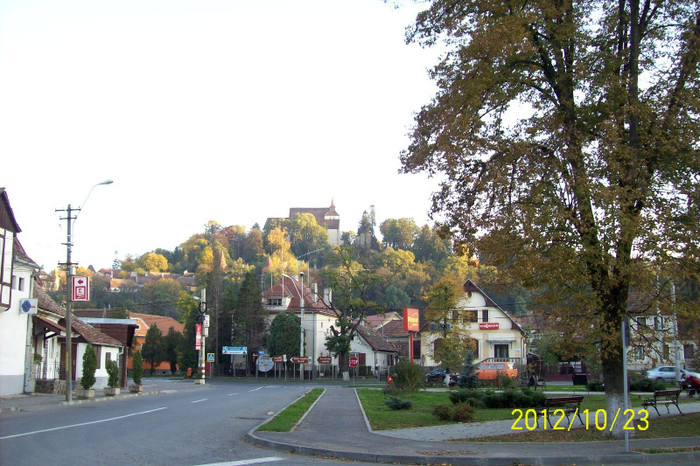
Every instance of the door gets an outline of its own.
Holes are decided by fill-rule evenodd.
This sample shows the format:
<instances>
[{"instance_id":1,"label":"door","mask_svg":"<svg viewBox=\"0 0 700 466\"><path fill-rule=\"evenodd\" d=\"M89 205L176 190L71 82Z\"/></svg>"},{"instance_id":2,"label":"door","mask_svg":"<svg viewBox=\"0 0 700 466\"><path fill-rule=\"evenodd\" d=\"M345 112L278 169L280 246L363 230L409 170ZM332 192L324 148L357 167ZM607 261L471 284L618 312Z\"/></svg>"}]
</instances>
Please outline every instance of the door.
<instances>
[{"instance_id":1,"label":"door","mask_svg":"<svg viewBox=\"0 0 700 466\"><path fill-rule=\"evenodd\" d=\"M66 380L66 369L65 365L66 357L66 347L65 342L62 342L61 345L60 370L60 380ZM72 346L71 356L72 360L72 380L75 381L76 379L76 363L77 343L73 343Z\"/></svg>"},{"instance_id":2,"label":"door","mask_svg":"<svg viewBox=\"0 0 700 466\"><path fill-rule=\"evenodd\" d=\"M505 344L495 344L494 347L494 357L497 358L509 358L509 345Z\"/></svg>"}]
</instances>

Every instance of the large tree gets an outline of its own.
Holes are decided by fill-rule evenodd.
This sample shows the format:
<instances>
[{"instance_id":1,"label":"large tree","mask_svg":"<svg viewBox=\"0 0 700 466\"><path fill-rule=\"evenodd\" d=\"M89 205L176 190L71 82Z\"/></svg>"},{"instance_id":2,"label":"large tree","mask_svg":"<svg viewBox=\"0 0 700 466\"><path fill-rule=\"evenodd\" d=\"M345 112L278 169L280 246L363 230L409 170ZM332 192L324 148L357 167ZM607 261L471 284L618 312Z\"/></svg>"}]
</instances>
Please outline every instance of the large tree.
<instances>
[{"instance_id":1,"label":"large tree","mask_svg":"<svg viewBox=\"0 0 700 466\"><path fill-rule=\"evenodd\" d=\"M418 113L409 148L401 155L404 171L443 175L441 189L433 195L433 212L445 214L446 224L485 261L503 266L529 288L540 287L539 300L566 318L579 320L588 337L599 342L609 412L623 405L621 323L627 311L630 289L659 296L657 276L669 278L698 274L700 156L698 148L700 10L696 1L626 0L595 2L568 0L503 1L489 0L433 0L408 33L408 40L431 46L443 40L446 52L432 74L438 86L437 96Z\"/></svg>"},{"instance_id":2,"label":"large tree","mask_svg":"<svg viewBox=\"0 0 700 466\"><path fill-rule=\"evenodd\" d=\"M249 272L244 279L239 292L236 309L234 313L232 334L233 342L236 346L247 346L248 350L248 361L247 368L251 368L253 363L252 355L258 351L263 346L266 329L266 323L267 311L261 300L261 291L258 278L254 272Z\"/></svg>"},{"instance_id":3,"label":"large tree","mask_svg":"<svg viewBox=\"0 0 700 466\"><path fill-rule=\"evenodd\" d=\"M148 330L146 334L145 340L141 348L143 359L149 363L150 367L150 374L153 375L155 369L163 360L165 356L162 331L158 328L157 324L154 323Z\"/></svg>"}]
</instances>

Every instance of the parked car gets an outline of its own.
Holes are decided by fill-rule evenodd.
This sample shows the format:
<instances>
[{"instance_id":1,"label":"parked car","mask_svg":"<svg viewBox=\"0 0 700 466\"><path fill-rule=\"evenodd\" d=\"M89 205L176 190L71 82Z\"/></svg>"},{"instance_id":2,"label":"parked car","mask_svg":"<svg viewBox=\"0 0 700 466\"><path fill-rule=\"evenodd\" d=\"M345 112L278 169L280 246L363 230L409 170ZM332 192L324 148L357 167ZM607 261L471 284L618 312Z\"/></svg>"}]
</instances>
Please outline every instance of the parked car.
<instances>
[{"instance_id":1,"label":"parked car","mask_svg":"<svg viewBox=\"0 0 700 466\"><path fill-rule=\"evenodd\" d=\"M441 381L445 380L446 374L446 369L438 368L436 368L425 374L425 378L426 382Z\"/></svg>"},{"instance_id":2,"label":"parked car","mask_svg":"<svg viewBox=\"0 0 700 466\"><path fill-rule=\"evenodd\" d=\"M676 371L675 366L658 366L658 367L651 369L646 372L646 376L647 378L665 382L672 382L676 381ZM682 369L680 369L680 375L682 379L685 374L687 378L690 374L697 378L700 378L700 374Z\"/></svg>"},{"instance_id":3,"label":"parked car","mask_svg":"<svg viewBox=\"0 0 700 466\"><path fill-rule=\"evenodd\" d=\"M479 380L495 380L500 375L504 375L514 379L518 377L518 372L513 362L485 362L477 365L477 369L474 371L477 375Z\"/></svg>"}]
</instances>

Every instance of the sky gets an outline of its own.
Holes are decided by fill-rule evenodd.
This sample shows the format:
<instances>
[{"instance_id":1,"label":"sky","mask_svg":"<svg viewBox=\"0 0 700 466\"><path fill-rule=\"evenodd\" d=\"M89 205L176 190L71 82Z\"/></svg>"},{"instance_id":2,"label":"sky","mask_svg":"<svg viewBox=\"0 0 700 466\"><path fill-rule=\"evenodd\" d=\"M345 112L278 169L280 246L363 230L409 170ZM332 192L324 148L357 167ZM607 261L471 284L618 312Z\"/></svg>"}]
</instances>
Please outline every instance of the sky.
<instances>
[{"instance_id":1,"label":"sky","mask_svg":"<svg viewBox=\"0 0 700 466\"><path fill-rule=\"evenodd\" d=\"M410 3L399 8L381 0L271 0L265 1L207 0L0 0L0 186L5 188L20 229L19 238L28 255L48 272L66 259L66 225L64 208L83 207L73 225L72 260L81 266L110 267L116 258L137 257L158 248L172 250L213 220L222 226L263 224L268 217L287 217L290 207L326 207L334 200L343 231L356 231L363 211L374 205L378 225L386 218L414 218L419 225L429 223L430 196L439 182L422 174L400 174L400 154L407 146L416 111L429 102L436 89L427 72L439 59L436 51L405 43L405 30L420 8ZM109 179L113 184L94 186Z\"/></svg>"}]
</instances>

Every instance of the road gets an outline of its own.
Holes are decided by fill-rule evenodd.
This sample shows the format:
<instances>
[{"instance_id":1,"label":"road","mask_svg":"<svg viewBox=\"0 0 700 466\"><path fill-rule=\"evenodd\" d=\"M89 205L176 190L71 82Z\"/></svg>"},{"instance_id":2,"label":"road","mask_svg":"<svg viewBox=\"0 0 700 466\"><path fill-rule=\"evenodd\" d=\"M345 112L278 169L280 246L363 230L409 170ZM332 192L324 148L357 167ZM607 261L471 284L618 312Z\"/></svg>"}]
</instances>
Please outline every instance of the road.
<instances>
[{"instance_id":1,"label":"road","mask_svg":"<svg viewBox=\"0 0 700 466\"><path fill-rule=\"evenodd\" d=\"M3 414L0 423L0 464L4 466L57 464L62 465L181 465L226 464L343 464L347 462L303 457L260 448L243 441L244 434L269 417L269 413L276 413L309 390L310 385L292 383L284 384L246 382L194 384L190 381L159 381L152 379L146 382L145 390L161 390L163 394L140 397L130 397L102 403L88 403L71 406L56 405L39 410Z\"/></svg>"}]
</instances>

